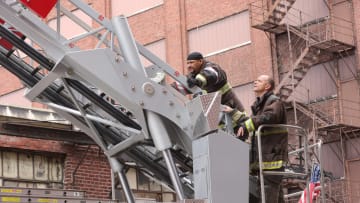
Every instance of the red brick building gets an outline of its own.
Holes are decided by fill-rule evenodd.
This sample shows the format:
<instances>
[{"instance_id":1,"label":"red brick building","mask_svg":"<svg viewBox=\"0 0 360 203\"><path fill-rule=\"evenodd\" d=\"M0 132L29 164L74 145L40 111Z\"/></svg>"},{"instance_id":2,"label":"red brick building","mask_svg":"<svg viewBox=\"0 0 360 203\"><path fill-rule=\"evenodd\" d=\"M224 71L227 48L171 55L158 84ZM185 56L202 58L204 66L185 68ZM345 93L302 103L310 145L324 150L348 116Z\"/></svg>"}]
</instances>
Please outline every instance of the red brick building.
<instances>
[{"instance_id":1,"label":"red brick building","mask_svg":"<svg viewBox=\"0 0 360 203\"><path fill-rule=\"evenodd\" d=\"M289 115L291 122L308 128L311 132L309 139L313 142L319 139L324 140L323 153L324 168L333 175L332 184L348 184L359 185L360 177L355 172L358 168L360 155L357 142L360 129L359 53L357 48L360 44L360 1L325 0L279 0L275 1L257 0L150 0L146 1L112 0L95 1L87 0L88 4L108 18L122 14L126 15L135 39L181 73L187 74L185 59L190 51L200 51L209 60L219 64L226 70L230 82L248 111L254 99L251 82L260 74L267 74L273 76L279 88L279 95L289 103ZM16 132L23 124L10 130L3 125L0 140L2 164L0 178L3 186L23 186L86 190L89 197L100 198L109 198L111 187L111 172L105 157L99 148L88 143L78 143L73 138L66 141L35 139L38 129L44 129L44 135L60 133L71 135L80 133L72 131L69 125L47 123L43 126L35 123L32 129L23 127L26 132ZM6 106L19 106L29 108L44 107L40 104L28 102L21 97L24 91L22 83L18 79L3 68L0 68L0 103L4 105L4 124L15 122L26 123L30 113L24 113L20 121L10 114L6 114ZM137 196L153 198L159 201L175 201L173 193L151 181L147 180L137 169L131 169L128 174L131 180L131 187ZM81 29L73 28L70 24L62 28L68 39L81 33ZM62 5L85 21L90 21L67 1L61 1ZM37 175L42 162L37 160L47 160L48 168L45 173L58 175ZM89 39L76 44L82 48L93 47L95 42ZM50 26L55 26L55 10L46 17ZM23 163L29 168L33 168L33 175L20 172ZM341 198L349 198L350 190L346 190ZM289 81L293 72L296 82ZM19 170L4 171L6 167Z\"/></svg>"}]
</instances>

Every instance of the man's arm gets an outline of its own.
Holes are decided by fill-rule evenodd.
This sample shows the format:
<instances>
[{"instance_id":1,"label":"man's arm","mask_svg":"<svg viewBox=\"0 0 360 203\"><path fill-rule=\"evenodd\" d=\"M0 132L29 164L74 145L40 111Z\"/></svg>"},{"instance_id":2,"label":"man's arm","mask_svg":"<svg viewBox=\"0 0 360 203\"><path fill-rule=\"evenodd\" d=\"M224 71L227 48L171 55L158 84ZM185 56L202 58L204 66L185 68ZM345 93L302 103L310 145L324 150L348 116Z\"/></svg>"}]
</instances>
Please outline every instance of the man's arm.
<instances>
[{"instance_id":1,"label":"man's arm","mask_svg":"<svg viewBox=\"0 0 360 203\"><path fill-rule=\"evenodd\" d=\"M284 123L284 118L285 110L283 104L280 100L275 100L270 104L264 107L263 112L262 114L254 116L252 116L244 122L239 124L241 126L240 127L237 133L237 136L243 136L247 134L245 133L249 133L255 131L260 125L265 124L277 124Z\"/></svg>"}]
</instances>

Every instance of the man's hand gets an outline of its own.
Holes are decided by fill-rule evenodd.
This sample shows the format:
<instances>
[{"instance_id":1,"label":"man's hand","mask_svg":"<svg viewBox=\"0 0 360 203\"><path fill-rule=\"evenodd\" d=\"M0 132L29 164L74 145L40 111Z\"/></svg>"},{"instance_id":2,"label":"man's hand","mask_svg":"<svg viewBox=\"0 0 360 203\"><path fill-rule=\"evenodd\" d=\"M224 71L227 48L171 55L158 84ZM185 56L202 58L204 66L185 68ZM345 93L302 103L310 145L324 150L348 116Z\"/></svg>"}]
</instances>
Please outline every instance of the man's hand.
<instances>
[{"instance_id":1,"label":"man's hand","mask_svg":"<svg viewBox=\"0 0 360 203\"><path fill-rule=\"evenodd\" d=\"M199 86L199 81L193 77L188 77L187 79L187 83L189 87L190 88L191 88L197 85Z\"/></svg>"},{"instance_id":2,"label":"man's hand","mask_svg":"<svg viewBox=\"0 0 360 203\"><path fill-rule=\"evenodd\" d=\"M225 105L221 105L221 110L226 113L231 113L234 109L229 106Z\"/></svg>"},{"instance_id":3,"label":"man's hand","mask_svg":"<svg viewBox=\"0 0 360 203\"><path fill-rule=\"evenodd\" d=\"M239 138L240 137L248 137L249 132L248 131L244 125L240 125L239 130L238 128L237 135L235 135Z\"/></svg>"}]
</instances>

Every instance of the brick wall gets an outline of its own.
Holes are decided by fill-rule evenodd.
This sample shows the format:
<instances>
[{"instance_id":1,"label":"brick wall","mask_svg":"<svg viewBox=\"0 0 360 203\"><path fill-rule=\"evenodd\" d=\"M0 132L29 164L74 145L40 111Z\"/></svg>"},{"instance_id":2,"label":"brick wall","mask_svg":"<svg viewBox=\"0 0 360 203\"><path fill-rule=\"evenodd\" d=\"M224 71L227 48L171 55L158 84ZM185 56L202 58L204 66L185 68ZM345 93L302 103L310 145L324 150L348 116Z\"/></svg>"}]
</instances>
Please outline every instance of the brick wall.
<instances>
[{"instance_id":1,"label":"brick wall","mask_svg":"<svg viewBox=\"0 0 360 203\"><path fill-rule=\"evenodd\" d=\"M224 18L248 9L248 1L230 0L219 2L215 0L195 0L189 0L185 1L175 0L165 0L163 5L152 9L146 12L133 16L128 19L131 28L135 38L140 44L146 44L164 38L166 39L166 48L167 52L166 59L169 64L175 69L184 74L188 73L187 72L185 61L188 51L187 31L192 29ZM259 74L272 74L270 43L268 38L264 32L255 29L251 29L251 45L240 47L209 58L208 59L220 64L228 73L229 79L233 86L237 86L243 84L253 81Z\"/></svg>"},{"instance_id":2,"label":"brick wall","mask_svg":"<svg viewBox=\"0 0 360 203\"><path fill-rule=\"evenodd\" d=\"M65 160L64 177L64 185L65 189L69 189L82 190L86 191L87 197L96 198L111 198L110 194L111 190L111 178L110 167L108 163L106 158L101 150L96 146L78 146L74 148L67 152Z\"/></svg>"},{"instance_id":3,"label":"brick wall","mask_svg":"<svg viewBox=\"0 0 360 203\"><path fill-rule=\"evenodd\" d=\"M4 95L5 94L13 91L23 87L23 86L18 78L16 77L4 68L2 67L0 67L0 74L1 78L0 83L0 95Z\"/></svg>"},{"instance_id":4,"label":"brick wall","mask_svg":"<svg viewBox=\"0 0 360 203\"><path fill-rule=\"evenodd\" d=\"M212 0L164 0L164 4L129 18L128 20L134 36L137 41L142 44L147 44L162 39L166 39L167 61L171 66L180 72L186 73L185 63L185 59L188 52L187 31L194 28L213 22L248 9L249 0L226 0L222 1ZM91 147L87 153L87 146L80 147L78 146L67 145L61 142L39 140L6 136L0 136L0 146L22 149L49 152L54 152L66 154L65 163L64 185L66 189L71 189L86 190L89 197L105 198L108 197L110 190L110 169L106 159L101 151L96 147ZM218 55L212 56L209 59L221 65L228 73L230 82L235 86L247 83L254 80L260 74L272 74L270 43L268 38L264 32L255 29L251 29L251 44L222 53ZM2 77L0 88L0 94L12 91L22 85L17 79L9 74L6 70L0 68L0 74ZM98 12L108 17L111 16L110 1L106 0L97 1L93 0L85 1L91 4ZM95 42L87 39L76 44L82 48L95 46ZM53 10L46 19L51 19L55 17ZM75 8L70 4L63 4L63 6L71 9ZM76 171L75 176L71 175Z\"/></svg>"},{"instance_id":5,"label":"brick wall","mask_svg":"<svg viewBox=\"0 0 360 203\"><path fill-rule=\"evenodd\" d=\"M186 73L185 60L188 50L187 31L194 28L213 22L248 9L249 0L164 0L164 4L139 14L133 16L128 19L131 30L136 40L142 44L147 44L162 39L166 39L167 61L172 67L182 73ZM64 185L66 189L73 189L86 190L89 197L107 198L110 191L110 169L106 159L101 151L96 147L91 147L87 152L87 145L82 147L65 144L61 142L22 138L10 136L0 135L0 146L5 147L29 150L60 153L66 154L65 163L65 176ZM271 57L277 53L271 53L271 48L269 40L269 34L256 29L251 29L251 44L209 57L209 60L219 64L227 71L229 79L233 86L245 84L252 81L260 74L273 74ZM3 68L0 68L0 95L22 87L18 79L12 75ZM98 12L108 17L111 16L110 0L87 0ZM360 39L360 1L356 0L352 1L354 9L354 27L356 38ZM83 48L95 46L95 42L87 39L76 44ZM285 34L277 45L280 48L287 44L287 37ZM53 10L47 18L50 19L56 15ZM304 119L304 123L309 120L300 114L299 120ZM289 115L289 123L293 123L293 115ZM68 8L75 8L70 4L62 5ZM356 48L357 59L359 59L360 53ZM356 45L360 47L360 40L356 40ZM285 61L284 64L289 63Z\"/></svg>"}]
</instances>

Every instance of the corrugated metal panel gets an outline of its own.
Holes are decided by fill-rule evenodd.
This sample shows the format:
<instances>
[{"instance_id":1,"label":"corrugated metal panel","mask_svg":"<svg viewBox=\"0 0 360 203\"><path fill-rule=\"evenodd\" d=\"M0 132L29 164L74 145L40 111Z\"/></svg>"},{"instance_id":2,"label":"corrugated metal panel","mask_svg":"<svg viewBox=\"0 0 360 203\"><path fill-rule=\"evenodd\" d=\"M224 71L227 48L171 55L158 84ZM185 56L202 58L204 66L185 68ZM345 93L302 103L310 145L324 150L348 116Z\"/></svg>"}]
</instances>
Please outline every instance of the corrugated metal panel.
<instances>
[{"instance_id":1,"label":"corrugated metal panel","mask_svg":"<svg viewBox=\"0 0 360 203\"><path fill-rule=\"evenodd\" d=\"M34 177L35 175L34 179L39 180L48 180L48 162L47 157L36 155L34 157Z\"/></svg>"},{"instance_id":2,"label":"corrugated metal panel","mask_svg":"<svg viewBox=\"0 0 360 203\"><path fill-rule=\"evenodd\" d=\"M18 170L17 153L13 152L4 152L2 153L3 159L3 176L9 178L17 178ZM15 160L17 161L14 161Z\"/></svg>"},{"instance_id":3,"label":"corrugated metal panel","mask_svg":"<svg viewBox=\"0 0 360 203\"><path fill-rule=\"evenodd\" d=\"M245 11L240 13L226 18L189 31L189 51L199 51L203 53L203 55L208 55L212 53L238 46L250 42L250 31L249 12Z\"/></svg>"},{"instance_id":4,"label":"corrugated metal panel","mask_svg":"<svg viewBox=\"0 0 360 203\"><path fill-rule=\"evenodd\" d=\"M52 157L50 162L49 165L49 179L52 181L61 181L63 178L63 170L64 166L62 164L62 160L60 158Z\"/></svg>"},{"instance_id":5,"label":"corrugated metal panel","mask_svg":"<svg viewBox=\"0 0 360 203\"><path fill-rule=\"evenodd\" d=\"M323 0L302 0L300 1L296 1L293 5L284 19L282 23L287 22L292 25L298 25L318 19L329 15L329 11L325 1Z\"/></svg>"},{"instance_id":6,"label":"corrugated metal panel","mask_svg":"<svg viewBox=\"0 0 360 203\"><path fill-rule=\"evenodd\" d=\"M111 3L111 10L112 16L124 15L127 16L133 15L140 12L147 10L159 5L163 4L163 0L112 0Z\"/></svg>"},{"instance_id":7,"label":"corrugated metal panel","mask_svg":"<svg viewBox=\"0 0 360 203\"><path fill-rule=\"evenodd\" d=\"M0 173L0 180L3 176L5 179L3 184L6 186L23 187L35 187L39 188L56 187L61 188L62 184L61 183L63 179L63 161L61 157L53 156L51 157L39 155L35 155L31 153L12 152L6 151L1 152L2 155L0 161L0 172L3 171L3 173ZM35 180L42 181L47 181L45 182L32 182ZM7 180L7 178L12 178L11 180ZM1 163L1 159L3 160Z\"/></svg>"},{"instance_id":8,"label":"corrugated metal panel","mask_svg":"<svg viewBox=\"0 0 360 203\"><path fill-rule=\"evenodd\" d=\"M251 110L250 106L252 105L255 100L255 95L253 91L253 83L252 83L244 85L240 86L239 86L235 88L234 89L235 94L238 96L244 107L247 114L251 115Z\"/></svg>"},{"instance_id":9,"label":"corrugated metal panel","mask_svg":"<svg viewBox=\"0 0 360 203\"><path fill-rule=\"evenodd\" d=\"M126 173L126 175L128 179L130 188L133 189L137 189L137 179L136 170L134 168L130 168Z\"/></svg>"},{"instance_id":10,"label":"corrugated metal panel","mask_svg":"<svg viewBox=\"0 0 360 203\"><path fill-rule=\"evenodd\" d=\"M19 178L24 179L33 179L33 159L32 155L21 153L19 153Z\"/></svg>"}]
</instances>

